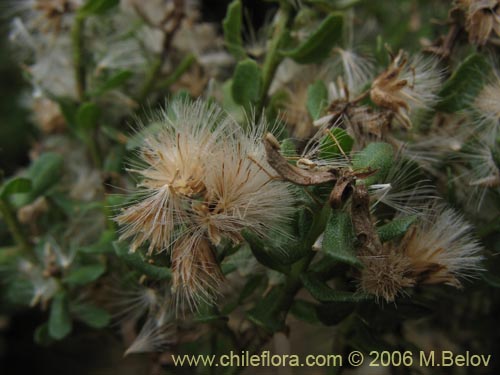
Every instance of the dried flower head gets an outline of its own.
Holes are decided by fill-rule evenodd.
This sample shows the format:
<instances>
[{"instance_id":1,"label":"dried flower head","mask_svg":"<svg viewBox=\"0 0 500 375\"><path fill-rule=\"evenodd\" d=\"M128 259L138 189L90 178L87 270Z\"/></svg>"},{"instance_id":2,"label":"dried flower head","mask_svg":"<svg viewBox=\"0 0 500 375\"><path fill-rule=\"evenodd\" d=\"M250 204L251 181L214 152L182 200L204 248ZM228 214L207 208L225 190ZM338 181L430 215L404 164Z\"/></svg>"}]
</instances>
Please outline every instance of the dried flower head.
<instances>
[{"instance_id":1,"label":"dried flower head","mask_svg":"<svg viewBox=\"0 0 500 375\"><path fill-rule=\"evenodd\" d=\"M380 254L362 256L365 266L361 275L360 288L366 292L382 298L389 302L393 301L397 295L403 292L405 287L421 284L445 284L460 288L460 279L472 277L481 270L481 246L471 233L472 226L465 222L462 217L452 210L441 207L433 207L429 216L421 219L409 229L400 241L392 241L384 244Z\"/></svg>"},{"instance_id":2,"label":"dried flower head","mask_svg":"<svg viewBox=\"0 0 500 375\"><path fill-rule=\"evenodd\" d=\"M412 123L409 116L413 109L429 107L436 99L436 93L440 86L442 76L442 72L438 69L438 62L436 59L428 58L417 55L410 60L405 52L401 50L394 56L389 67L374 80L370 92L370 96L373 102L379 106L393 112L396 118L401 124L407 128L411 127Z\"/></svg>"},{"instance_id":3,"label":"dried flower head","mask_svg":"<svg viewBox=\"0 0 500 375\"><path fill-rule=\"evenodd\" d=\"M227 129L230 124L218 108L198 101L192 104L184 102L174 102L168 112L161 112L154 121L160 125L159 131L146 134L143 144L138 153L139 157L147 166L129 169L141 177L139 184L140 196L137 202L124 209L115 219L122 227L121 239L132 238L131 251L135 251L142 243L149 242L149 252L167 250L172 243L174 232L185 222L190 202L204 192L205 188L203 179L205 174L204 163L211 158L211 154L220 140L221 133L227 133Z\"/></svg>"},{"instance_id":4,"label":"dried flower head","mask_svg":"<svg viewBox=\"0 0 500 375\"><path fill-rule=\"evenodd\" d=\"M147 135L138 155L147 166L131 169L142 178L138 185L140 194L137 201L125 208L115 219L122 227L122 239L132 238L131 252L144 243L149 242L149 252L169 250L172 262L173 278L173 289L176 293L177 306L186 305L192 309L196 308L200 302L213 303L223 277L214 254L214 248L224 237L236 244L242 240L240 233L243 229L251 230L261 236L271 236L281 229L291 215L293 199L287 185L278 181L270 174L261 140L267 124L263 122L244 131L216 107L198 101L194 103L174 102L169 112L163 113L158 123L159 131Z\"/></svg>"},{"instance_id":5,"label":"dried flower head","mask_svg":"<svg viewBox=\"0 0 500 375\"><path fill-rule=\"evenodd\" d=\"M465 11L466 20L465 27L468 33L470 42L479 45L485 45L493 32L498 36L500 36L500 2L497 0L459 0L458 3L459 7Z\"/></svg>"},{"instance_id":6,"label":"dried flower head","mask_svg":"<svg viewBox=\"0 0 500 375\"><path fill-rule=\"evenodd\" d=\"M323 128L343 127L356 141L356 147L363 147L373 141L381 140L385 135L388 129L393 116L390 112L384 111L379 111L364 105L359 104L359 101L364 98L365 94L361 94L355 98L351 98L351 90L340 75L336 82L330 82L328 89L330 105L327 109L327 114L314 122L314 125Z\"/></svg>"}]
</instances>

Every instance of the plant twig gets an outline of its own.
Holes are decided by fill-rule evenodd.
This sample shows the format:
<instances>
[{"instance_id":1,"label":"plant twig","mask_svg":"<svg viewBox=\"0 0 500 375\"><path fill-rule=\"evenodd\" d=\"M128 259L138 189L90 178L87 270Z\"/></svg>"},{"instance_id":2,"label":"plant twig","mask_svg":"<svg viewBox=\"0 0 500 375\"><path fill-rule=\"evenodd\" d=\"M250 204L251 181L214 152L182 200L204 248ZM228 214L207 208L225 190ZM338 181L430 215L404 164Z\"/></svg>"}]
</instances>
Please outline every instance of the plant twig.
<instances>
[{"instance_id":1,"label":"plant twig","mask_svg":"<svg viewBox=\"0 0 500 375\"><path fill-rule=\"evenodd\" d=\"M175 35L181 25L184 15L184 0L174 0L174 11L172 17L172 24L169 30L164 30L165 34L162 47L162 50L160 54L152 64L147 74L145 82L140 91L138 102L143 102L155 85L158 78L161 72L161 69L168 56L168 54Z\"/></svg>"}]
</instances>

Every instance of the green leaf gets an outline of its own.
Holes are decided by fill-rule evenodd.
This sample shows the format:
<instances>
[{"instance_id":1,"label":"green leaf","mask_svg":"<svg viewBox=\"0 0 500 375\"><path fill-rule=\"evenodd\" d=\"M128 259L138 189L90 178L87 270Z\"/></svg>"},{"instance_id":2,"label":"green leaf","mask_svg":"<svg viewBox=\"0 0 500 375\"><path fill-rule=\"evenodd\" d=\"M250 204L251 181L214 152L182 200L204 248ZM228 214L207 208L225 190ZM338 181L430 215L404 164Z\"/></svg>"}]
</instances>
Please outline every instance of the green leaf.
<instances>
[{"instance_id":1,"label":"green leaf","mask_svg":"<svg viewBox=\"0 0 500 375\"><path fill-rule=\"evenodd\" d=\"M328 105L328 90L326 86L323 81L318 80L309 86L307 92L307 101L306 105L309 113L314 121L319 118L323 112L324 108Z\"/></svg>"},{"instance_id":2,"label":"green leaf","mask_svg":"<svg viewBox=\"0 0 500 375\"><path fill-rule=\"evenodd\" d=\"M233 98L232 89L232 84L233 82L231 78L225 82L222 86L222 93L223 97L222 104L223 107L226 112L239 123L244 123L246 118L245 112L243 107L236 103Z\"/></svg>"},{"instance_id":3,"label":"green leaf","mask_svg":"<svg viewBox=\"0 0 500 375\"><path fill-rule=\"evenodd\" d=\"M171 270L165 267L161 267L149 264L146 259L145 261L138 253L130 253L127 246L123 243L118 241L114 241L113 246L117 255L130 267L155 280L170 280L172 276L171 274Z\"/></svg>"},{"instance_id":4,"label":"green leaf","mask_svg":"<svg viewBox=\"0 0 500 375\"><path fill-rule=\"evenodd\" d=\"M169 75L169 76L162 81L157 84L156 87L164 89L169 87L181 78L196 61L196 56L193 54L189 54L183 58L175 68Z\"/></svg>"},{"instance_id":5,"label":"green leaf","mask_svg":"<svg viewBox=\"0 0 500 375\"><path fill-rule=\"evenodd\" d=\"M229 52L238 60L242 59L246 57L245 49L244 49L241 35L242 23L242 5L240 0L235 0L229 4L226 15L222 23L223 27L225 44Z\"/></svg>"},{"instance_id":6,"label":"green leaf","mask_svg":"<svg viewBox=\"0 0 500 375\"><path fill-rule=\"evenodd\" d=\"M79 303L70 306L72 312L78 319L82 321L89 326L93 328L102 328L107 326L111 322L111 317L109 313L105 310L91 304Z\"/></svg>"},{"instance_id":7,"label":"green leaf","mask_svg":"<svg viewBox=\"0 0 500 375\"><path fill-rule=\"evenodd\" d=\"M244 286L239 296L238 302L242 303L256 291L259 287L263 285L264 281L264 277L261 275L254 275L249 277Z\"/></svg>"},{"instance_id":8,"label":"green leaf","mask_svg":"<svg viewBox=\"0 0 500 375\"><path fill-rule=\"evenodd\" d=\"M63 164L63 157L58 154L48 152L43 154L32 163L27 176L31 178L32 188L29 194L32 200L46 193L53 185L57 183L61 176Z\"/></svg>"},{"instance_id":9,"label":"green leaf","mask_svg":"<svg viewBox=\"0 0 500 375\"><path fill-rule=\"evenodd\" d=\"M260 96L262 81L261 71L257 63L253 60L249 59L245 59L237 64L233 78L231 90L233 98L236 103L244 106L248 106L253 103L257 102Z\"/></svg>"},{"instance_id":10,"label":"green leaf","mask_svg":"<svg viewBox=\"0 0 500 375\"><path fill-rule=\"evenodd\" d=\"M48 323L43 323L35 329L34 335L33 337L36 344L43 346L47 346L54 341L52 337L50 336Z\"/></svg>"},{"instance_id":11,"label":"green leaf","mask_svg":"<svg viewBox=\"0 0 500 375\"><path fill-rule=\"evenodd\" d=\"M67 297L65 292L58 292L54 297L51 306L49 317L49 323L48 327L50 336L56 339L62 339L70 333L72 329L72 321L69 313Z\"/></svg>"},{"instance_id":12,"label":"green leaf","mask_svg":"<svg viewBox=\"0 0 500 375\"><path fill-rule=\"evenodd\" d=\"M320 280L312 273L301 274L301 280L303 284L305 289L317 300L321 302L359 302L368 300L372 298L372 297L366 294L335 290L330 287Z\"/></svg>"},{"instance_id":13,"label":"green leaf","mask_svg":"<svg viewBox=\"0 0 500 375\"><path fill-rule=\"evenodd\" d=\"M76 102L71 99L63 97L53 97L52 99L58 103L61 112L66 122L71 129L73 129L75 125L75 121L76 113L78 106Z\"/></svg>"},{"instance_id":14,"label":"green leaf","mask_svg":"<svg viewBox=\"0 0 500 375\"><path fill-rule=\"evenodd\" d=\"M206 303L201 303L198 307L194 317L195 321L204 323L211 322L222 319L225 317L220 313L219 313L217 309L214 305Z\"/></svg>"},{"instance_id":15,"label":"green leaf","mask_svg":"<svg viewBox=\"0 0 500 375\"><path fill-rule=\"evenodd\" d=\"M78 129L86 131L93 129L97 126L98 119L100 114L100 110L96 104L92 102L86 102L81 105L78 109L76 115L76 122Z\"/></svg>"},{"instance_id":16,"label":"green leaf","mask_svg":"<svg viewBox=\"0 0 500 375\"><path fill-rule=\"evenodd\" d=\"M96 97L100 96L108 91L115 89L125 84L134 74L130 71L126 70L122 70L117 72L112 75L104 82L100 85L92 92L92 96Z\"/></svg>"},{"instance_id":17,"label":"green leaf","mask_svg":"<svg viewBox=\"0 0 500 375\"><path fill-rule=\"evenodd\" d=\"M88 0L78 11L78 16L82 17L86 17L92 15L97 15L102 14L119 4L119 0Z\"/></svg>"},{"instance_id":18,"label":"green leaf","mask_svg":"<svg viewBox=\"0 0 500 375\"><path fill-rule=\"evenodd\" d=\"M125 148L121 143L112 147L108 150L107 155L104 162L103 171L108 172L112 174L116 173L118 174L122 172L123 165L123 161L125 156Z\"/></svg>"},{"instance_id":19,"label":"green leaf","mask_svg":"<svg viewBox=\"0 0 500 375\"><path fill-rule=\"evenodd\" d=\"M12 194L21 193L27 193L31 190L32 184L30 179L21 177L14 177L4 182L0 189L0 199L4 199L8 196Z\"/></svg>"},{"instance_id":20,"label":"green leaf","mask_svg":"<svg viewBox=\"0 0 500 375\"><path fill-rule=\"evenodd\" d=\"M116 239L116 234L114 230L106 230L101 233L101 236L97 242L91 245L79 248L79 252L87 254L105 254L113 252L113 246L112 242Z\"/></svg>"},{"instance_id":21,"label":"green leaf","mask_svg":"<svg viewBox=\"0 0 500 375\"><path fill-rule=\"evenodd\" d=\"M481 89L484 80L491 67L483 56L476 54L472 54L465 59L445 83L438 95L443 99L437 104L436 109L442 111L450 113L462 110L470 101L474 99Z\"/></svg>"},{"instance_id":22,"label":"green leaf","mask_svg":"<svg viewBox=\"0 0 500 375\"><path fill-rule=\"evenodd\" d=\"M379 142L375 142L370 144L354 156L353 161L353 165L354 169L366 169L377 170L377 172L371 176L363 180L366 185L370 185L382 181L386 176L391 167L394 160L394 151L392 146L386 143Z\"/></svg>"},{"instance_id":23,"label":"green leaf","mask_svg":"<svg viewBox=\"0 0 500 375\"><path fill-rule=\"evenodd\" d=\"M355 254L354 241L355 243L355 237L350 215L340 210L331 210L325 229L322 246L322 251L329 257L334 260L361 268L362 264Z\"/></svg>"},{"instance_id":24,"label":"green leaf","mask_svg":"<svg viewBox=\"0 0 500 375\"><path fill-rule=\"evenodd\" d=\"M247 313L249 320L265 329L269 332L276 332L282 330L284 327L284 315L282 311L279 311L280 307L282 290L282 286L276 286L268 294L259 300L254 308Z\"/></svg>"},{"instance_id":25,"label":"green leaf","mask_svg":"<svg viewBox=\"0 0 500 375\"><path fill-rule=\"evenodd\" d=\"M319 149L319 155L318 155L320 159L327 159L335 157L342 155L339 145L344 153L348 155L352 149L354 143L354 139L348 135L346 131L340 128L334 128L329 130L331 134L327 134L321 139Z\"/></svg>"},{"instance_id":26,"label":"green leaf","mask_svg":"<svg viewBox=\"0 0 500 375\"><path fill-rule=\"evenodd\" d=\"M247 230L242 231L242 235L248 243L253 254L258 261L262 264L267 267L285 274L289 273L290 269L291 262L289 262L283 257L281 253L277 252L276 249L272 249L268 247L268 244L266 244L256 235L252 232Z\"/></svg>"},{"instance_id":27,"label":"green leaf","mask_svg":"<svg viewBox=\"0 0 500 375\"><path fill-rule=\"evenodd\" d=\"M82 266L71 271L68 275L64 277L63 282L64 282L72 286L84 285L92 282L96 280L105 272L106 268L103 264L96 264L94 265Z\"/></svg>"},{"instance_id":28,"label":"green leaf","mask_svg":"<svg viewBox=\"0 0 500 375\"><path fill-rule=\"evenodd\" d=\"M298 299L293 302L290 312L297 318L312 324L319 322L316 309L317 305L307 301Z\"/></svg>"},{"instance_id":29,"label":"green leaf","mask_svg":"<svg viewBox=\"0 0 500 375\"><path fill-rule=\"evenodd\" d=\"M377 228L378 235L381 241L384 242L403 236L412 224L416 221L417 217L416 215L412 215L404 217L395 219L388 223L381 226Z\"/></svg>"},{"instance_id":30,"label":"green leaf","mask_svg":"<svg viewBox=\"0 0 500 375\"><path fill-rule=\"evenodd\" d=\"M264 241L251 231L245 230L241 233L248 243L253 254L258 261L270 268L282 273L288 273L289 269L289 266L306 256L310 251L310 247L303 241L296 239L291 239L285 235L274 235Z\"/></svg>"},{"instance_id":31,"label":"green leaf","mask_svg":"<svg viewBox=\"0 0 500 375\"><path fill-rule=\"evenodd\" d=\"M343 16L339 13L332 13L321 23L317 30L316 30L300 45L294 49L286 51L282 51L282 54L293 59L297 62L302 64L317 63L328 57L332 48L341 38L343 25Z\"/></svg>"},{"instance_id":32,"label":"green leaf","mask_svg":"<svg viewBox=\"0 0 500 375\"><path fill-rule=\"evenodd\" d=\"M288 157L297 157L298 155L296 146L292 139L288 138L282 141L280 145L281 147L281 152L283 156Z\"/></svg>"}]
</instances>

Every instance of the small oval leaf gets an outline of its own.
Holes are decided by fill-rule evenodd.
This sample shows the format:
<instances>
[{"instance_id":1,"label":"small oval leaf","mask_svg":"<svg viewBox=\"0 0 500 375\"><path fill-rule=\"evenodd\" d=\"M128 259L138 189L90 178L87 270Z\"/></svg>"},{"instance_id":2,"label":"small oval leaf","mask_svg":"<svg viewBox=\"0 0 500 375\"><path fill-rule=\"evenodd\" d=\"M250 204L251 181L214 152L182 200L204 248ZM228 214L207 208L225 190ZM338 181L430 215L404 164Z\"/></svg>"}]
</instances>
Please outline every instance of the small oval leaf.
<instances>
[{"instance_id":1,"label":"small oval leaf","mask_svg":"<svg viewBox=\"0 0 500 375\"><path fill-rule=\"evenodd\" d=\"M386 176L391 167L394 160L394 151L392 146L386 143L380 142L375 142L370 144L354 156L353 161L353 167L360 170L365 169L377 170L377 172L371 176L363 180L366 185L370 185L382 181Z\"/></svg>"},{"instance_id":2,"label":"small oval leaf","mask_svg":"<svg viewBox=\"0 0 500 375\"><path fill-rule=\"evenodd\" d=\"M342 34L343 22L343 16L339 13L333 13L328 16L312 34L304 42L294 49L287 51L282 51L282 54L293 59L297 62L303 64L316 63L321 61L328 57L333 46L339 41Z\"/></svg>"},{"instance_id":3,"label":"small oval leaf","mask_svg":"<svg viewBox=\"0 0 500 375\"><path fill-rule=\"evenodd\" d=\"M32 184L30 179L21 177L15 177L4 182L0 190L0 199L4 199L12 194L23 193L27 193L31 190Z\"/></svg>"},{"instance_id":4,"label":"small oval leaf","mask_svg":"<svg viewBox=\"0 0 500 375\"><path fill-rule=\"evenodd\" d=\"M49 332L50 336L56 339L62 339L70 333L72 329L72 320L69 313L67 297L64 292L58 292L55 296L52 302L49 317Z\"/></svg>"},{"instance_id":5,"label":"small oval leaf","mask_svg":"<svg viewBox=\"0 0 500 375\"><path fill-rule=\"evenodd\" d=\"M346 213L340 210L332 210L328 219L324 234L322 246L322 251L329 257L334 260L361 268L363 263L356 257L354 248L355 236L350 216Z\"/></svg>"},{"instance_id":6,"label":"small oval leaf","mask_svg":"<svg viewBox=\"0 0 500 375\"><path fill-rule=\"evenodd\" d=\"M260 95L262 78L260 69L256 62L250 59L245 59L237 64L232 83L232 95L235 102L240 105L247 106L258 101Z\"/></svg>"},{"instance_id":7,"label":"small oval leaf","mask_svg":"<svg viewBox=\"0 0 500 375\"><path fill-rule=\"evenodd\" d=\"M307 92L307 103L306 103L308 111L312 119L314 120L318 119L321 115L324 109L328 103L328 90L326 86L323 81L318 80L309 86Z\"/></svg>"}]
</instances>

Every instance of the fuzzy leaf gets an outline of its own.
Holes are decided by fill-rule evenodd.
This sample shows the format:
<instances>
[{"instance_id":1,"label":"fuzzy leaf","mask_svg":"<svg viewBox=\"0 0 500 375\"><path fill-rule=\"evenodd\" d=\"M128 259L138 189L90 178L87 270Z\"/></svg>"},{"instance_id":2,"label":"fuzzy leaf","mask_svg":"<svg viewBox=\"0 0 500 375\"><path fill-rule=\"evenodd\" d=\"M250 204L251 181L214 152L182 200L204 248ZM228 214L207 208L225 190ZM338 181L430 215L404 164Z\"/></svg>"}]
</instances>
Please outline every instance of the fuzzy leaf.
<instances>
[{"instance_id":1,"label":"fuzzy leaf","mask_svg":"<svg viewBox=\"0 0 500 375\"><path fill-rule=\"evenodd\" d=\"M64 292L60 292L55 295L52 302L49 317L49 325L48 327L50 336L56 339L62 339L70 333L72 329L72 320L69 313L67 297Z\"/></svg>"},{"instance_id":2,"label":"fuzzy leaf","mask_svg":"<svg viewBox=\"0 0 500 375\"><path fill-rule=\"evenodd\" d=\"M82 321L89 326L95 328L103 328L107 326L110 322L111 318L110 314L105 310L96 306L89 304L81 303L79 304L71 305L71 311L78 319Z\"/></svg>"},{"instance_id":3,"label":"fuzzy leaf","mask_svg":"<svg viewBox=\"0 0 500 375\"><path fill-rule=\"evenodd\" d=\"M358 267L362 266L360 261L356 256L354 246L355 238L350 216L346 213L340 210L332 210L328 219L324 234L322 246L322 251L331 258L337 261Z\"/></svg>"},{"instance_id":4,"label":"fuzzy leaf","mask_svg":"<svg viewBox=\"0 0 500 375\"><path fill-rule=\"evenodd\" d=\"M242 5L240 0L235 0L229 4L226 15L223 21L223 27L225 44L229 52L238 60L242 59L246 57L245 49L243 48L243 44L241 35L242 23Z\"/></svg>"},{"instance_id":5,"label":"fuzzy leaf","mask_svg":"<svg viewBox=\"0 0 500 375\"><path fill-rule=\"evenodd\" d=\"M386 143L378 142L370 144L354 156L353 161L353 165L354 169L365 169L378 170L375 174L363 180L366 185L370 185L378 182L384 179L393 163L394 159L394 151L392 146Z\"/></svg>"},{"instance_id":6,"label":"fuzzy leaf","mask_svg":"<svg viewBox=\"0 0 500 375\"><path fill-rule=\"evenodd\" d=\"M4 182L0 189L0 199L4 199L8 196L12 194L23 193L27 193L31 190L32 184L30 179L21 177L14 177Z\"/></svg>"},{"instance_id":7,"label":"fuzzy leaf","mask_svg":"<svg viewBox=\"0 0 500 375\"><path fill-rule=\"evenodd\" d=\"M333 13L328 16L312 34L300 45L294 49L286 51L282 51L283 55L291 58L301 64L318 63L328 57L332 48L341 38L343 25L343 16L339 13Z\"/></svg>"},{"instance_id":8,"label":"fuzzy leaf","mask_svg":"<svg viewBox=\"0 0 500 375\"><path fill-rule=\"evenodd\" d=\"M245 59L237 64L233 78L232 87L232 95L235 102L240 105L247 106L255 102L259 99L261 88L261 83L262 79L261 74L261 70L255 61L250 59Z\"/></svg>"},{"instance_id":9,"label":"fuzzy leaf","mask_svg":"<svg viewBox=\"0 0 500 375\"><path fill-rule=\"evenodd\" d=\"M156 266L150 264L145 260L137 253L130 253L127 246L123 243L118 241L114 241L113 246L117 255L130 267L155 280L170 280L172 276L171 274L171 270L165 267Z\"/></svg>"},{"instance_id":10,"label":"fuzzy leaf","mask_svg":"<svg viewBox=\"0 0 500 375\"><path fill-rule=\"evenodd\" d=\"M456 112L463 109L471 99L475 98L481 89L483 83L488 71L490 70L490 66L484 57L478 54L474 54L467 57L454 72L451 76L445 83L439 94L442 99L437 105L436 109L446 112Z\"/></svg>"},{"instance_id":11,"label":"fuzzy leaf","mask_svg":"<svg viewBox=\"0 0 500 375\"><path fill-rule=\"evenodd\" d=\"M328 103L328 90L323 81L318 80L309 86L307 92L307 102L306 104L308 111L312 118L314 120L318 119L321 115L325 107Z\"/></svg>"},{"instance_id":12,"label":"fuzzy leaf","mask_svg":"<svg viewBox=\"0 0 500 375\"><path fill-rule=\"evenodd\" d=\"M346 131L340 128L334 128L330 130L331 134L328 134L323 137L320 142L319 155L319 159L328 159L337 156L342 155L338 145L339 144L343 152L348 155L352 149L354 143L354 139L348 135ZM333 138L334 136L337 141L336 143Z\"/></svg>"},{"instance_id":13,"label":"fuzzy leaf","mask_svg":"<svg viewBox=\"0 0 500 375\"><path fill-rule=\"evenodd\" d=\"M289 265L293 262L287 262L287 259L280 253L275 250L277 249L271 249L256 235L250 231L244 230L241 234L248 243L253 254L258 261L265 266L280 272L286 274L291 270Z\"/></svg>"},{"instance_id":14,"label":"fuzzy leaf","mask_svg":"<svg viewBox=\"0 0 500 375\"><path fill-rule=\"evenodd\" d=\"M416 215L413 215L395 219L388 223L377 228L378 235L381 241L384 242L403 236L412 224L416 221L417 217Z\"/></svg>"},{"instance_id":15,"label":"fuzzy leaf","mask_svg":"<svg viewBox=\"0 0 500 375\"><path fill-rule=\"evenodd\" d=\"M301 279L305 289L308 290L315 299L321 302L358 302L365 301L372 298L366 294L335 290L330 287L320 280L312 273L301 274Z\"/></svg>"},{"instance_id":16,"label":"fuzzy leaf","mask_svg":"<svg viewBox=\"0 0 500 375\"><path fill-rule=\"evenodd\" d=\"M64 277L63 281L69 285L74 286L85 285L92 282L96 280L105 272L106 268L103 264L96 264L94 265L82 266L71 271L68 275Z\"/></svg>"}]
</instances>

